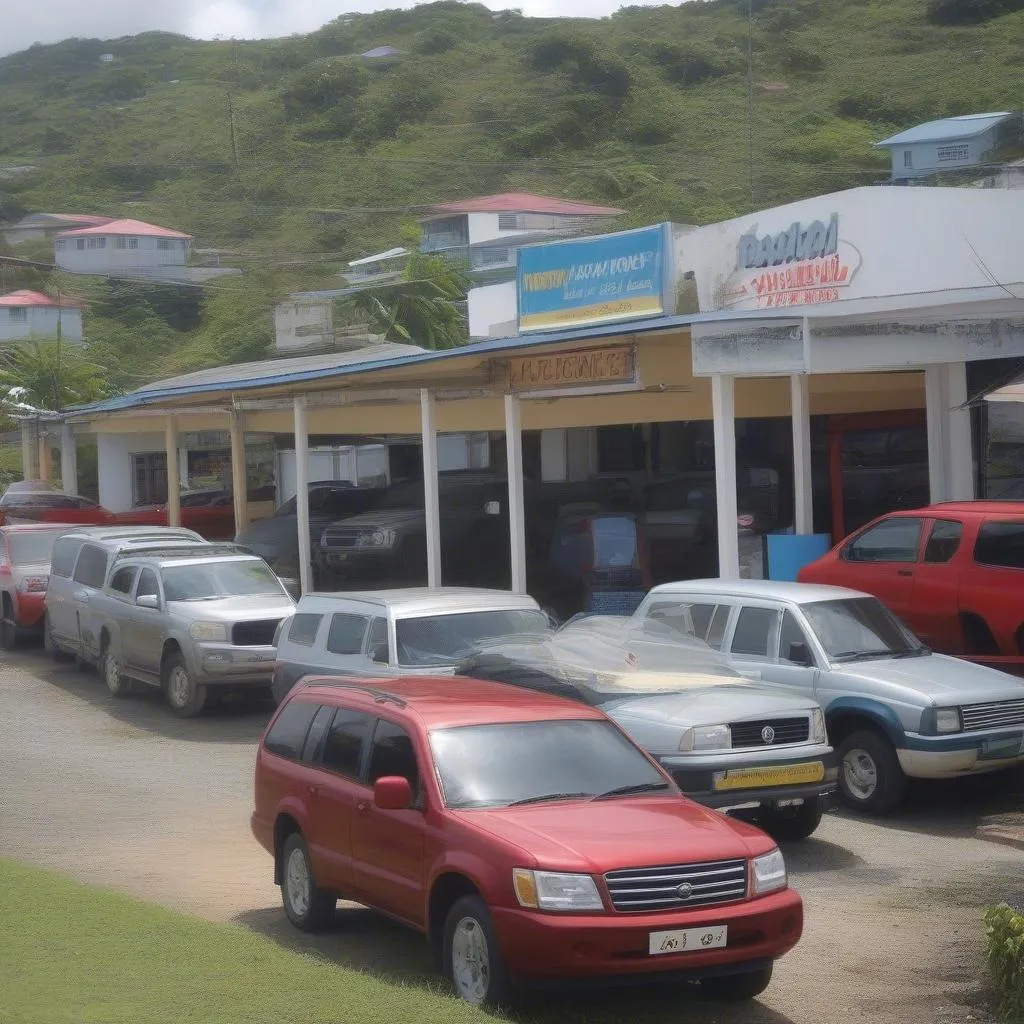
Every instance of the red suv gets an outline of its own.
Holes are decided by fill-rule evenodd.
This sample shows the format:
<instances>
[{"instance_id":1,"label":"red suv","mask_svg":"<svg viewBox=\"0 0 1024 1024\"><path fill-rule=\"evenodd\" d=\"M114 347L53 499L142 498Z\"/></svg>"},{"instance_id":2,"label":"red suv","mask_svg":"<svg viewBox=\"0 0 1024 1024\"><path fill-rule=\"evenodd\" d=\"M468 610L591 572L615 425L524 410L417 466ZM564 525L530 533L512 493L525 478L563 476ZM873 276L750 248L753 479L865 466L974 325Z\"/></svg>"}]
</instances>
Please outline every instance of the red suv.
<instances>
[{"instance_id":1,"label":"red suv","mask_svg":"<svg viewBox=\"0 0 1024 1024\"><path fill-rule=\"evenodd\" d=\"M944 653L963 656L1011 671L1024 672L1024 502L978 500L940 503L914 510L898 511L874 520L798 573L800 582L832 584L864 591L879 598L933 649Z\"/></svg>"},{"instance_id":2,"label":"red suv","mask_svg":"<svg viewBox=\"0 0 1024 1024\"><path fill-rule=\"evenodd\" d=\"M292 690L268 726L257 753L252 831L272 855L286 915L296 927L308 931L330 923L339 897L363 903L426 934L436 961L462 998L473 1003L502 1004L519 985L590 979L634 980L662 973L700 980L707 994L728 999L752 999L769 984L773 961L794 946L802 933L802 900L788 887L783 856L764 832L688 801L659 767L599 710L560 698L469 678L419 678L380 683L311 677Z\"/></svg>"}]
</instances>

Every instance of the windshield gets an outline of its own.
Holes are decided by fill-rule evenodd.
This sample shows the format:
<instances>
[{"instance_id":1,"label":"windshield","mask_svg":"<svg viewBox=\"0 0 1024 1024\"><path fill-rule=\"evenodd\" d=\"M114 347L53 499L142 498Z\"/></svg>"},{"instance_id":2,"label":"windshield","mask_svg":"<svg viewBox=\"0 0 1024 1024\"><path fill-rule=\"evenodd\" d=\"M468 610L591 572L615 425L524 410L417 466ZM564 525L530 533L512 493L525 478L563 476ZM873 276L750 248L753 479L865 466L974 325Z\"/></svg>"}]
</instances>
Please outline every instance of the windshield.
<instances>
[{"instance_id":1,"label":"windshield","mask_svg":"<svg viewBox=\"0 0 1024 1024\"><path fill-rule=\"evenodd\" d=\"M283 595L284 591L279 581L262 560L253 558L170 567L163 570L162 577L166 601L197 601L240 596Z\"/></svg>"},{"instance_id":2,"label":"windshield","mask_svg":"<svg viewBox=\"0 0 1024 1024\"><path fill-rule=\"evenodd\" d=\"M59 535L59 531L33 531L24 533L13 533L8 536L8 542L12 565L31 565L49 563L55 541Z\"/></svg>"},{"instance_id":3,"label":"windshield","mask_svg":"<svg viewBox=\"0 0 1024 1024\"><path fill-rule=\"evenodd\" d=\"M551 720L547 721L461 727L434 731L430 736L431 749L446 805L453 808L504 806L519 802L540 802L545 798L572 797L584 799L627 787L672 792L662 776L632 744L609 722L588 720Z\"/></svg>"},{"instance_id":4,"label":"windshield","mask_svg":"<svg viewBox=\"0 0 1024 1024\"><path fill-rule=\"evenodd\" d=\"M835 661L849 661L872 658L907 656L926 653L928 649L876 598L865 597L809 603L803 606L803 612L829 657Z\"/></svg>"},{"instance_id":5,"label":"windshield","mask_svg":"<svg viewBox=\"0 0 1024 1024\"><path fill-rule=\"evenodd\" d=\"M530 609L501 609L400 619L396 623L397 652L399 664L412 667L437 666L450 666L473 653L481 643L502 637L526 634L546 633L549 629L547 618L542 611Z\"/></svg>"}]
</instances>

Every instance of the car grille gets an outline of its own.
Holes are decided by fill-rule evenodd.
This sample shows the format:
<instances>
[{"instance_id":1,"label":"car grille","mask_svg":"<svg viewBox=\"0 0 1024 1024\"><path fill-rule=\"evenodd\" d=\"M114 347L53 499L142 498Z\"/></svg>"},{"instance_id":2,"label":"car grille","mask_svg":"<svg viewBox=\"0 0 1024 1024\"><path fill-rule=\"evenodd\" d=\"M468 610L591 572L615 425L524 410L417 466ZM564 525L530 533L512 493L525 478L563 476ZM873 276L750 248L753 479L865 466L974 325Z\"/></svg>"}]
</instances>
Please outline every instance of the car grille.
<instances>
[{"instance_id":1,"label":"car grille","mask_svg":"<svg viewBox=\"0 0 1024 1024\"><path fill-rule=\"evenodd\" d=\"M604 876L615 909L624 912L654 911L723 903L744 899L747 891L747 865L745 859L715 862L611 871ZM690 886L688 896L680 892L681 886Z\"/></svg>"},{"instance_id":2,"label":"car grille","mask_svg":"<svg viewBox=\"0 0 1024 1024\"><path fill-rule=\"evenodd\" d=\"M273 644L274 638L280 619L273 619L235 623L232 632L232 643L236 646L269 646Z\"/></svg>"},{"instance_id":3,"label":"car grille","mask_svg":"<svg viewBox=\"0 0 1024 1024\"><path fill-rule=\"evenodd\" d=\"M961 710L964 730L974 730L1019 725L1024 724L1024 699L963 706Z\"/></svg>"},{"instance_id":4,"label":"car grille","mask_svg":"<svg viewBox=\"0 0 1024 1024\"><path fill-rule=\"evenodd\" d=\"M355 547L359 534L353 531L327 527L323 533L321 539L321 546L327 548L350 548Z\"/></svg>"},{"instance_id":5,"label":"car grille","mask_svg":"<svg viewBox=\"0 0 1024 1024\"><path fill-rule=\"evenodd\" d=\"M805 717L787 718L730 723L732 736L731 747L736 748L761 747L806 742L809 737L809 719Z\"/></svg>"}]
</instances>

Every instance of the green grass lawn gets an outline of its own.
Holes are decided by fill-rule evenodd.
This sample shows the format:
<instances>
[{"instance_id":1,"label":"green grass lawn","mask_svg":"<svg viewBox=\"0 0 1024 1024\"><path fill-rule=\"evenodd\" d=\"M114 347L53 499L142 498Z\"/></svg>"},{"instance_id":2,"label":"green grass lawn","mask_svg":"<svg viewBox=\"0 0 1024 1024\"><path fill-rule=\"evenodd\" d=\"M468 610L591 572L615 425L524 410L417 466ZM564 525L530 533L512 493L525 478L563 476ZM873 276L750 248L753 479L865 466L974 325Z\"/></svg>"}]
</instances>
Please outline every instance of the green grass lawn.
<instances>
[{"instance_id":1,"label":"green grass lawn","mask_svg":"<svg viewBox=\"0 0 1024 1024\"><path fill-rule=\"evenodd\" d=\"M166 1024L258 1022L262 1024L394 1024L481 1022L488 1017L449 996L384 980L286 949L238 926L212 924L16 863L0 859L0 1020L5 1024Z\"/></svg>"}]
</instances>

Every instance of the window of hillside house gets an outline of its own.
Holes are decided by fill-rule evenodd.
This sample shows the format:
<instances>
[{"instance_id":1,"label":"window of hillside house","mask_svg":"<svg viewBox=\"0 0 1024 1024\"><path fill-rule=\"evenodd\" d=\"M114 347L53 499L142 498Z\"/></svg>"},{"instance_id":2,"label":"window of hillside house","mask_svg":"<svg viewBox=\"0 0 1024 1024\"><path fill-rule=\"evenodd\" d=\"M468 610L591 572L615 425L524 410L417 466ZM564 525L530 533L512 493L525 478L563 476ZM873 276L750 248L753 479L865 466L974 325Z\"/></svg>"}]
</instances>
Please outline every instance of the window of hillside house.
<instances>
[{"instance_id":1,"label":"window of hillside house","mask_svg":"<svg viewBox=\"0 0 1024 1024\"><path fill-rule=\"evenodd\" d=\"M86 241L84 238L76 239L76 249L80 251L84 251L86 247Z\"/></svg>"},{"instance_id":2,"label":"window of hillside house","mask_svg":"<svg viewBox=\"0 0 1024 1024\"><path fill-rule=\"evenodd\" d=\"M66 239L57 239L55 242L55 247L57 251L61 251L65 250L66 246Z\"/></svg>"},{"instance_id":3,"label":"window of hillside house","mask_svg":"<svg viewBox=\"0 0 1024 1024\"><path fill-rule=\"evenodd\" d=\"M164 251L168 251L172 249L172 241L169 239L158 239L157 244L158 250Z\"/></svg>"},{"instance_id":4,"label":"window of hillside house","mask_svg":"<svg viewBox=\"0 0 1024 1024\"><path fill-rule=\"evenodd\" d=\"M903 152L903 164L905 168L913 168L912 151L908 150Z\"/></svg>"},{"instance_id":5,"label":"window of hillside house","mask_svg":"<svg viewBox=\"0 0 1024 1024\"><path fill-rule=\"evenodd\" d=\"M127 239L122 237L115 238L115 248L123 250L127 248Z\"/></svg>"},{"instance_id":6,"label":"window of hillside house","mask_svg":"<svg viewBox=\"0 0 1024 1024\"><path fill-rule=\"evenodd\" d=\"M498 221L499 230L518 230L522 225L522 215L515 213L500 213Z\"/></svg>"},{"instance_id":7,"label":"window of hillside house","mask_svg":"<svg viewBox=\"0 0 1024 1024\"><path fill-rule=\"evenodd\" d=\"M133 250L139 248L139 238L128 238L128 248Z\"/></svg>"},{"instance_id":8,"label":"window of hillside house","mask_svg":"<svg viewBox=\"0 0 1024 1024\"><path fill-rule=\"evenodd\" d=\"M28 311L27 307L11 307L8 311L8 318L11 323L23 323L27 322L28 316Z\"/></svg>"}]
</instances>

